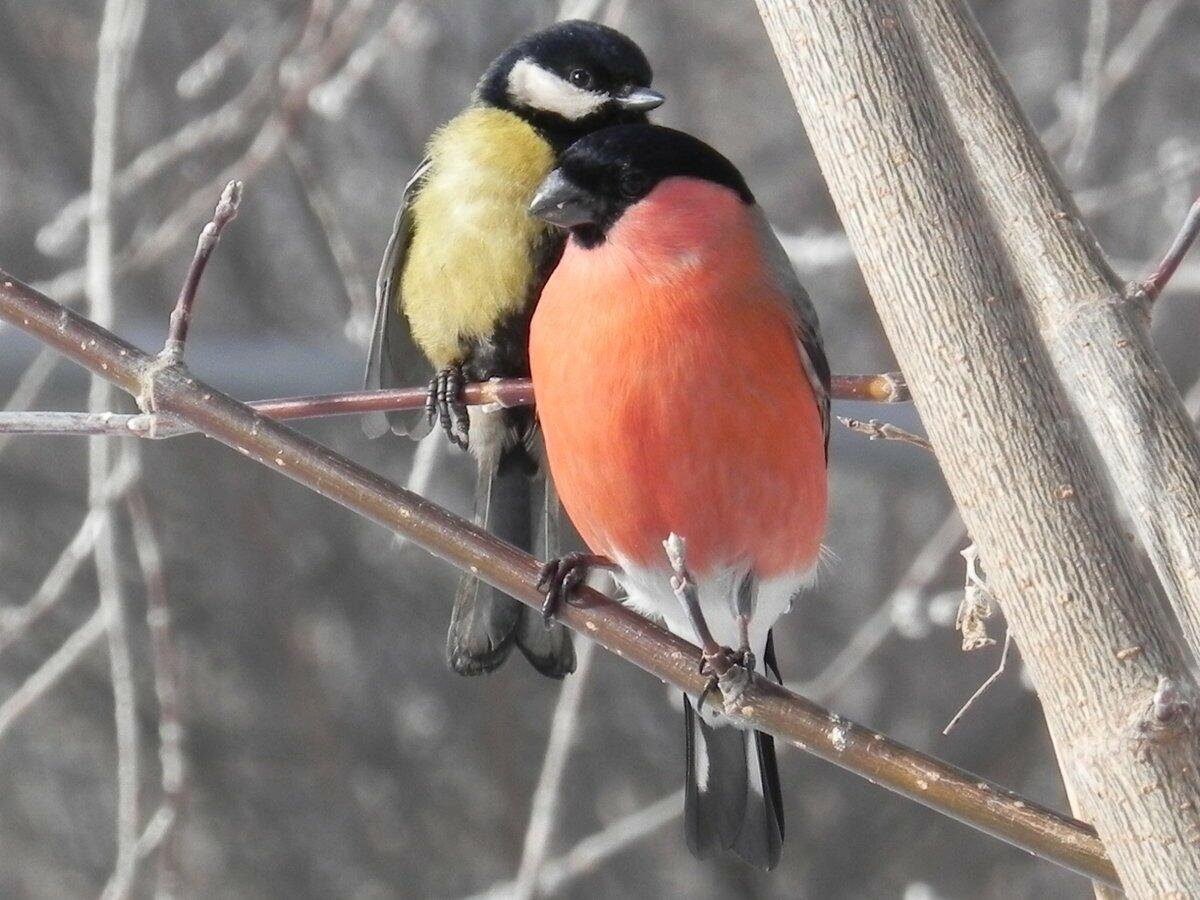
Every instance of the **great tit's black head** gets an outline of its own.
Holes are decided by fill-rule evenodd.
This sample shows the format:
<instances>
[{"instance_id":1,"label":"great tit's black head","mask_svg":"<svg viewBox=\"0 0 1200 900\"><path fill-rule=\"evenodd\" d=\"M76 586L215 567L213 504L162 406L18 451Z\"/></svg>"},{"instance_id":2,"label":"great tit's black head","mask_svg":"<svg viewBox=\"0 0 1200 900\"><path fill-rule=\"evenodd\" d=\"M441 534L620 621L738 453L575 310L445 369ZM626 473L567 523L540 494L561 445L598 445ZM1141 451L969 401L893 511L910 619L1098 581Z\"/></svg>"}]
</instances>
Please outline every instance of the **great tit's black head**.
<instances>
[{"instance_id":1,"label":"great tit's black head","mask_svg":"<svg viewBox=\"0 0 1200 900\"><path fill-rule=\"evenodd\" d=\"M694 178L718 184L735 192L746 204L754 204L754 197L738 169L714 148L690 134L661 126L638 124L609 127L579 139L561 155L557 168L542 182L530 206L532 215L571 231L580 244L590 247L603 242L607 233L627 209L649 195L660 182L673 177Z\"/></svg>"},{"instance_id":2,"label":"great tit's black head","mask_svg":"<svg viewBox=\"0 0 1200 900\"><path fill-rule=\"evenodd\" d=\"M582 134L619 122L645 122L646 113L662 104L665 97L649 88L653 73L643 52L631 39L611 28L581 19L558 23L521 39L495 60L480 80L476 93L477 101L517 113L543 131L560 149Z\"/></svg>"}]
</instances>

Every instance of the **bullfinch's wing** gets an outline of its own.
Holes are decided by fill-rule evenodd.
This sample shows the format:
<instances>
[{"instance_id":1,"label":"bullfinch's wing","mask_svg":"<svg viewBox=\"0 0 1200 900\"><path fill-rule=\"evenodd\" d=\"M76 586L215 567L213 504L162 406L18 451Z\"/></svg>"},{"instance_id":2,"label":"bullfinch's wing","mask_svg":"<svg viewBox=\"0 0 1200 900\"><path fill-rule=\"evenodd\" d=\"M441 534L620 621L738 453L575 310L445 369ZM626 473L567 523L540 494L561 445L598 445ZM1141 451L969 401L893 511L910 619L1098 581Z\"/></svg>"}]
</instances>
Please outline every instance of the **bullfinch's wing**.
<instances>
[{"instance_id":1,"label":"bullfinch's wing","mask_svg":"<svg viewBox=\"0 0 1200 900\"><path fill-rule=\"evenodd\" d=\"M405 186L401 202L384 256L376 284L376 305L364 387L369 390L385 388L417 386L427 384L434 373L413 339L408 318L398 295L408 247L411 241L414 226L412 206L430 167L430 159L424 158ZM385 413L372 413L363 418L363 429L369 437L377 438L391 431L418 439L424 437L431 429L423 409Z\"/></svg>"},{"instance_id":2,"label":"bullfinch's wing","mask_svg":"<svg viewBox=\"0 0 1200 900\"><path fill-rule=\"evenodd\" d=\"M756 209L759 238L767 262L781 291L790 302L803 363L816 399L822 422L827 458L830 433L831 372L824 350L816 311L807 292L801 284L786 252L761 209Z\"/></svg>"}]
</instances>

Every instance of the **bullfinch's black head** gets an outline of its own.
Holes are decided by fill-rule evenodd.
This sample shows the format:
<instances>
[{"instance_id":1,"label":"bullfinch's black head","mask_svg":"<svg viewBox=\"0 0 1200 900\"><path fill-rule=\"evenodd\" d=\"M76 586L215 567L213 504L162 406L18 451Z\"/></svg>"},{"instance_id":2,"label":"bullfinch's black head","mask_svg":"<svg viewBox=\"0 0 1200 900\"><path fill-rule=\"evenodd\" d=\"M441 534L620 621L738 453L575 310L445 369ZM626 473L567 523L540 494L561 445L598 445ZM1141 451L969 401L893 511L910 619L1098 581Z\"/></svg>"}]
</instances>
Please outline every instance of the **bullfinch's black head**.
<instances>
[{"instance_id":1,"label":"bullfinch's black head","mask_svg":"<svg viewBox=\"0 0 1200 900\"><path fill-rule=\"evenodd\" d=\"M521 39L497 58L483 75L476 89L476 101L518 114L539 129L560 149L583 134L621 122L644 122L648 111L664 103L663 95L649 88L653 73L643 51L628 37L609 27L580 19L558 23Z\"/></svg>"},{"instance_id":2,"label":"bullfinch's black head","mask_svg":"<svg viewBox=\"0 0 1200 900\"><path fill-rule=\"evenodd\" d=\"M571 230L577 241L587 248L602 243L607 233L628 208L647 196L661 182L674 176L705 180L731 189L747 204L754 204L753 196L737 167L715 149L694 136L661 126L639 124L610 127L583 137L563 153L555 170L542 182L530 206L531 214L547 222Z\"/></svg>"}]
</instances>

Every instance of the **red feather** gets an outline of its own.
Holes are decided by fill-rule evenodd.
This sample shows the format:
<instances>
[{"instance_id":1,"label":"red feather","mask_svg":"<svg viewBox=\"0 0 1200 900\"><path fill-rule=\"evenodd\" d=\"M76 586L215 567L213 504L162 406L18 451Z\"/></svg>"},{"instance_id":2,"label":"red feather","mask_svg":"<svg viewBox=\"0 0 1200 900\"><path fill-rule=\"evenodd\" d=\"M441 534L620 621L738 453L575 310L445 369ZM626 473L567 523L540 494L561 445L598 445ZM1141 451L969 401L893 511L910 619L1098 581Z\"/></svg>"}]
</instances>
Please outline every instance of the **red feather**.
<instances>
[{"instance_id":1,"label":"red feather","mask_svg":"<svg viewBox=\"0 0 1200 900\"><path fill-rule=\"evenodd\" d=\"M661 543L671 531L687 538L689 565L697 575L747 563L761 579L809 569L816 561L826 518L826 463L820 415L801 360L788 300L774 280L759 243L751 210L731 191L709 182L673 177L627 211L601 245L589 251L571 243L540 297L530 333L531 370L551 471L567 512L592 551L656 569L665 563Z\"/></svg>"}]
</instances>

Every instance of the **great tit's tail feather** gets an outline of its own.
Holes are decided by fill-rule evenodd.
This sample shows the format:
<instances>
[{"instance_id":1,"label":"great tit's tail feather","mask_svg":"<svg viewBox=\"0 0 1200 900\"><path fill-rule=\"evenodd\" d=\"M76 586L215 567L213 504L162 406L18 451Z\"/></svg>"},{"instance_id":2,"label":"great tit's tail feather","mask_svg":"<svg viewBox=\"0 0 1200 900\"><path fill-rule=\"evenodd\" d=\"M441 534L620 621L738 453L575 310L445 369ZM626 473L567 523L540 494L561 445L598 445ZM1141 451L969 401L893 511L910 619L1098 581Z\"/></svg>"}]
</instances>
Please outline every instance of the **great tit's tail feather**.
<instances>
[{"instance_id":1,"label":"great tit's tail feather","mask_svg":"<svg viewBox=\"0 0 1200 900\"><path fill-rule=\"evenodd\" d=\"M447 654L451 669L463 675L476 675L490 672L504 662L513 647L524 608L521 603L481 582L466 572L460 579L455 597L447 640ZM476 482L475 522L496 536L519 547L527 548L529 544L530 490L529 479L520 472L499 473L480 465Z\"/></svg>"},{"instance_id":2,"label":"great tit's tail feather","mask_svg":"<svg viewBox=\"0 0 1200 900\"><path fill-rule=\"evenodd\" d=\"M575 671L576 659L570 631L560 624L554 623L547 627L540 612L525 606L521 611L521 620L517 628L516 643L534 668L547 677L560 679ZM547 560L561 556L565 551L564 533L570 526L565 522L556 492L548 477L543 476L538 479L542 487L540 502L536 503L533 515L533 544L531 549L537 558Z\"/></svg>"}]
</instances>

